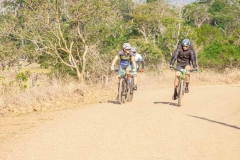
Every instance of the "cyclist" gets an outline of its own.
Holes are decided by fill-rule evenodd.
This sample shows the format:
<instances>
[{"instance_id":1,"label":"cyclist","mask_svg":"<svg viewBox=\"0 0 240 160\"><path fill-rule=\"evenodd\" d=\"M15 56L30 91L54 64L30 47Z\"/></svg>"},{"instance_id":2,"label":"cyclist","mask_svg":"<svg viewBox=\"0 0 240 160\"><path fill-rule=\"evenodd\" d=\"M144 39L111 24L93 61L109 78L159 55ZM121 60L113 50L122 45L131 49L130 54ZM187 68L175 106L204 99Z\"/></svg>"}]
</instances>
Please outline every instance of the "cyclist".
<instances>
[{"instance_id":1,"label":"cyclist","mask_svg":"<svg viewBox=\"0 0 240 160\"><path fill-rule=\"evenodd\" d=\"M123 45L123 49L119 51L115 57L112 62L112 64L110 68L112 70L114 70L114 66L116 62L118 59L119 57L120 59L120 64L118 70L119 78L120 76L120 71L122 70L126 70L126 73L129 74L130 70L132 70L134 75L136 74L136 63L134 58L135 58L133 54L133 52L131 52L131 45L128 43L124 43ZM132 62L133 66L131 68L130 62ZM136 84L135 83L135 77L134 80L134 88Z\"/></svg>"},{"instance_id":2,"label":"cyclist","mask_svg":"<svg viewBox=\"0 0 240 160\"><path fill-rule=\"evenodd\" d=\"M136 67L137 71L144 72L144 61L142 57L138 52L137 54L137 48L136 47L132 47L131 50L132 51L134 56L135 56ZM134 75L134 80L135 84L133 89L136 90L137 90L137 74ZM143 69L139 70L139 65L138 64L140 61L142 65L142 68Z\"/></svg>"},{"instance_id":3,"label":"cyclist","mask_svg":"<svg viewBox=\"0 0 240 160\"><path fill-rule=\"evenodd\" d=\"M190 44L190 40L188 39L183 39L180 47L179 45L178 47L174 52L172 55L172 57L170 63L170 68L172 68L176 60L177 60L177 69L184 69L189 70L191 69L190 65L190 61L191 61L194 69L197 69L196 59L196 55L194 50L192 46ZM174 94L172 98L174 100L175 100L179 97L177 97L177 92L178 82L180 78L180 71L176 71L175 75L174 88ZM188 70L186 73L186 84L185 93L188 93L189 91L189 89L190 73Z\"/></svg>"}]
</instances>

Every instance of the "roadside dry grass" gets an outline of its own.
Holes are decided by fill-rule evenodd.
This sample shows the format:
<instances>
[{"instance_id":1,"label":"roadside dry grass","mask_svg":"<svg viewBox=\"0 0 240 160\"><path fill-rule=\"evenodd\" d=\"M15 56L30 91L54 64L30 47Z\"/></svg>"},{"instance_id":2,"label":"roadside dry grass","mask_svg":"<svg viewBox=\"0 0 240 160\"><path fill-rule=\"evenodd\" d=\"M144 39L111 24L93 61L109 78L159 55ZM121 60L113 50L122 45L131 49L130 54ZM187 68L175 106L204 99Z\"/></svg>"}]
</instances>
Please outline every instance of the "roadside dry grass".
<instances>
[{"instance_id":1,"label":"roadside dry grass","mask_svg":"<svg viewBox=\"0 0 240 160\"><path fill-rule=\"evenodd\" d=\"M217 72L212 70L200 70L199 72L195 72L191 73L190 80L190 85L210 85L229 84L233 84L240 83L240 70L236 69L232 69L226 68L225 70L221 72ZM175 73L174 71L168 69L156 72L151 72L142 74L138 74L140 84L144 84L143 88L169 87L173 86L173 84Z\"/></svg>"},{"instance_id":2,"label":"roadside dry grass","mask_svg":"<svg viewBox=\"0 0 240 160\"><path fill-rule=\"evenodd\" d=\"M6 71L1 73L2 77L0 87L0 115L13 114L25 114L30 112L41 111L55 108L57 109L66 107L69 104L82 104L98 102L104 101L108 98L113 96L115 91L114 87L115 83L112 79L107 85L101 82L95 83L91 83L91 85L81 84L73 78L69 77L63 77L61 78L57 75L48 76L44 73L35 73L33 72L23 74L28 74L28 81L20 81L16 79L17 72L11 71Z\"/></svg>"},{"instance_id":3,"label":"roadside dry grass","mask_svg":"<svg viewBox=\"0 0 240 160\"><path fill-rule=\"evenodd\" d=\"M8 114L16 115L45 110L65 108L69 106L69 104L86 104L106 101L115 98L117 94L117 77L115 74L110 76L107 84L101 80L92 82L91 83L87 81L87 84L79 84L76 80L69 77L60 78L56 75L50 77L43 73L28 72L28 81L22 81L16 80L16 72L12 71L6 71L1 73L2 77L0 87L1 88L0 95L0 115L10 115ZM191 74L191 85L196 85L233 84L240 83L240 71L236 69L226 69L221 74L210 70L206 70L196 73ZM172 87L175 72L167 69L162 71L141 73L138 74L138 89L145 89L165 87Z\"/></svg>"}]
</instances>

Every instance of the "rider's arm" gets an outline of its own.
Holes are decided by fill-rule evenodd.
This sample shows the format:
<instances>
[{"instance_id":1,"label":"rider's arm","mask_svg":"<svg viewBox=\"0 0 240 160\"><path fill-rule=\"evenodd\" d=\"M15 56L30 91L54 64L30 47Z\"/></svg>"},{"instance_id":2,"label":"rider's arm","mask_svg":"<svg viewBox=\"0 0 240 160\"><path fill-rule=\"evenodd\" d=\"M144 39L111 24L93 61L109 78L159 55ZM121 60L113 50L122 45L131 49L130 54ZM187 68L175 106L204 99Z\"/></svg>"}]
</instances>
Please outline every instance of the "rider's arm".
<instances>
[{"instance_id":1,"label":"rider's arm","mask_svg":"<svg viewBox=\"0 0 240 160\"><path fill-rule=\"evenodd\" d=\"M175 62L177 58L179 51L178 53L179 49L176 49L172 55L172 57L170 63L171 66L174 65Z\"/></svg>"},{"instance_id":2,"label":"rider's arm","mask_svg":"<svg viewBox=\"0 0 240 160\"><path fill-rule=\"evenodd\" d=\"M144 69L144 66L145 62L143 61L141 61L142 65L142 69Z\"/></svg>"},{"instance_id":3,"label":"rider's arm","mask_svg":"<svg viewBox=\"0 0 240 160\"><path fill-rule=\"evenodd\" d=\"M112 65L111 66L113 67L118 59L118 57L120 56L116 55L112 62Z\"/></svg>"},{"instance_id":4,"label":"rider's arm","mask_svg":"<svg viewBox=\"0 0 240 160\"><path fill-rule=\"evenodd\" d=\"M144 64L145 64L144 60L140 54L140 60L142 64L142 69L144 69Z\"/></svg>"},{"instance_id":5,"label":"rider's arm","mask_svg":"<svg viewBox=\"0 0 240 160\"><path fill-rule=\"evenodd\" d=\"M136 63L134 55L133 57L132 55L131 59L133 66L134 69L136 69Z\"/></svg>"},{"instance_id":6,"label":"rider's arm","mask_svg":"<svg viewBox=\"0 0 240 160\"><path fill-rule=\"evenodd\" d=\"M191 61L194 68L197 68L196 57L195 51L192 49L191 52Z\"/></svg>"}]
</instances>

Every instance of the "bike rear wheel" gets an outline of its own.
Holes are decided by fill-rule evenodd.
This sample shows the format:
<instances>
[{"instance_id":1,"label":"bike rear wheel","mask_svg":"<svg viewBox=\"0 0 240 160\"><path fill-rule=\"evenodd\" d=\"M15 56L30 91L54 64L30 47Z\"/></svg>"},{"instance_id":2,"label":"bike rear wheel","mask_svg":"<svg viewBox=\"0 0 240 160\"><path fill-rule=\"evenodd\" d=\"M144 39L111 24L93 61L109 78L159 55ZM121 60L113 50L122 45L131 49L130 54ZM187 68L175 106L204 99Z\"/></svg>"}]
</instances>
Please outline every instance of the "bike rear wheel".
<instances>
[{"instance_id":1,"label":"bike rear wheel","mask_svg":"<svg viewBox=\"0 0 240 160\"><path fill-rule=\"evenodd\" d=\"M183 84L183 80L181 80L180 82L179 80L178 91L178 106L180 107L182 103L183 91L183 87L184 89Z\"/></svg>"}]
</instances>

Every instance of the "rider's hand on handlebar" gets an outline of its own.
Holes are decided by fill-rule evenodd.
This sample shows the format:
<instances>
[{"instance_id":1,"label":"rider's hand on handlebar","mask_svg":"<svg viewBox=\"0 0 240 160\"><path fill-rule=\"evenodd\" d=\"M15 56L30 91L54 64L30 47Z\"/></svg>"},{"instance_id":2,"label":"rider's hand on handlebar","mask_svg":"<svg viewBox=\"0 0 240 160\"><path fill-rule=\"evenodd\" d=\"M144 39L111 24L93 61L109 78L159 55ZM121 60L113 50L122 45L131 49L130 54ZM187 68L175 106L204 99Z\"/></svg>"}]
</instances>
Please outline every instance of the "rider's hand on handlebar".
<instances>
[{"instance_id":1,"label":"rider's hand on handlebar","mask_svg":"<svg viewBox=\"0 0 240 160\"><path fill-rule=\"evenodd\" d=\"M110 70L113 71L114 69L113 65L112 67L111 65Z\"/></svg>"}]
</instances>

